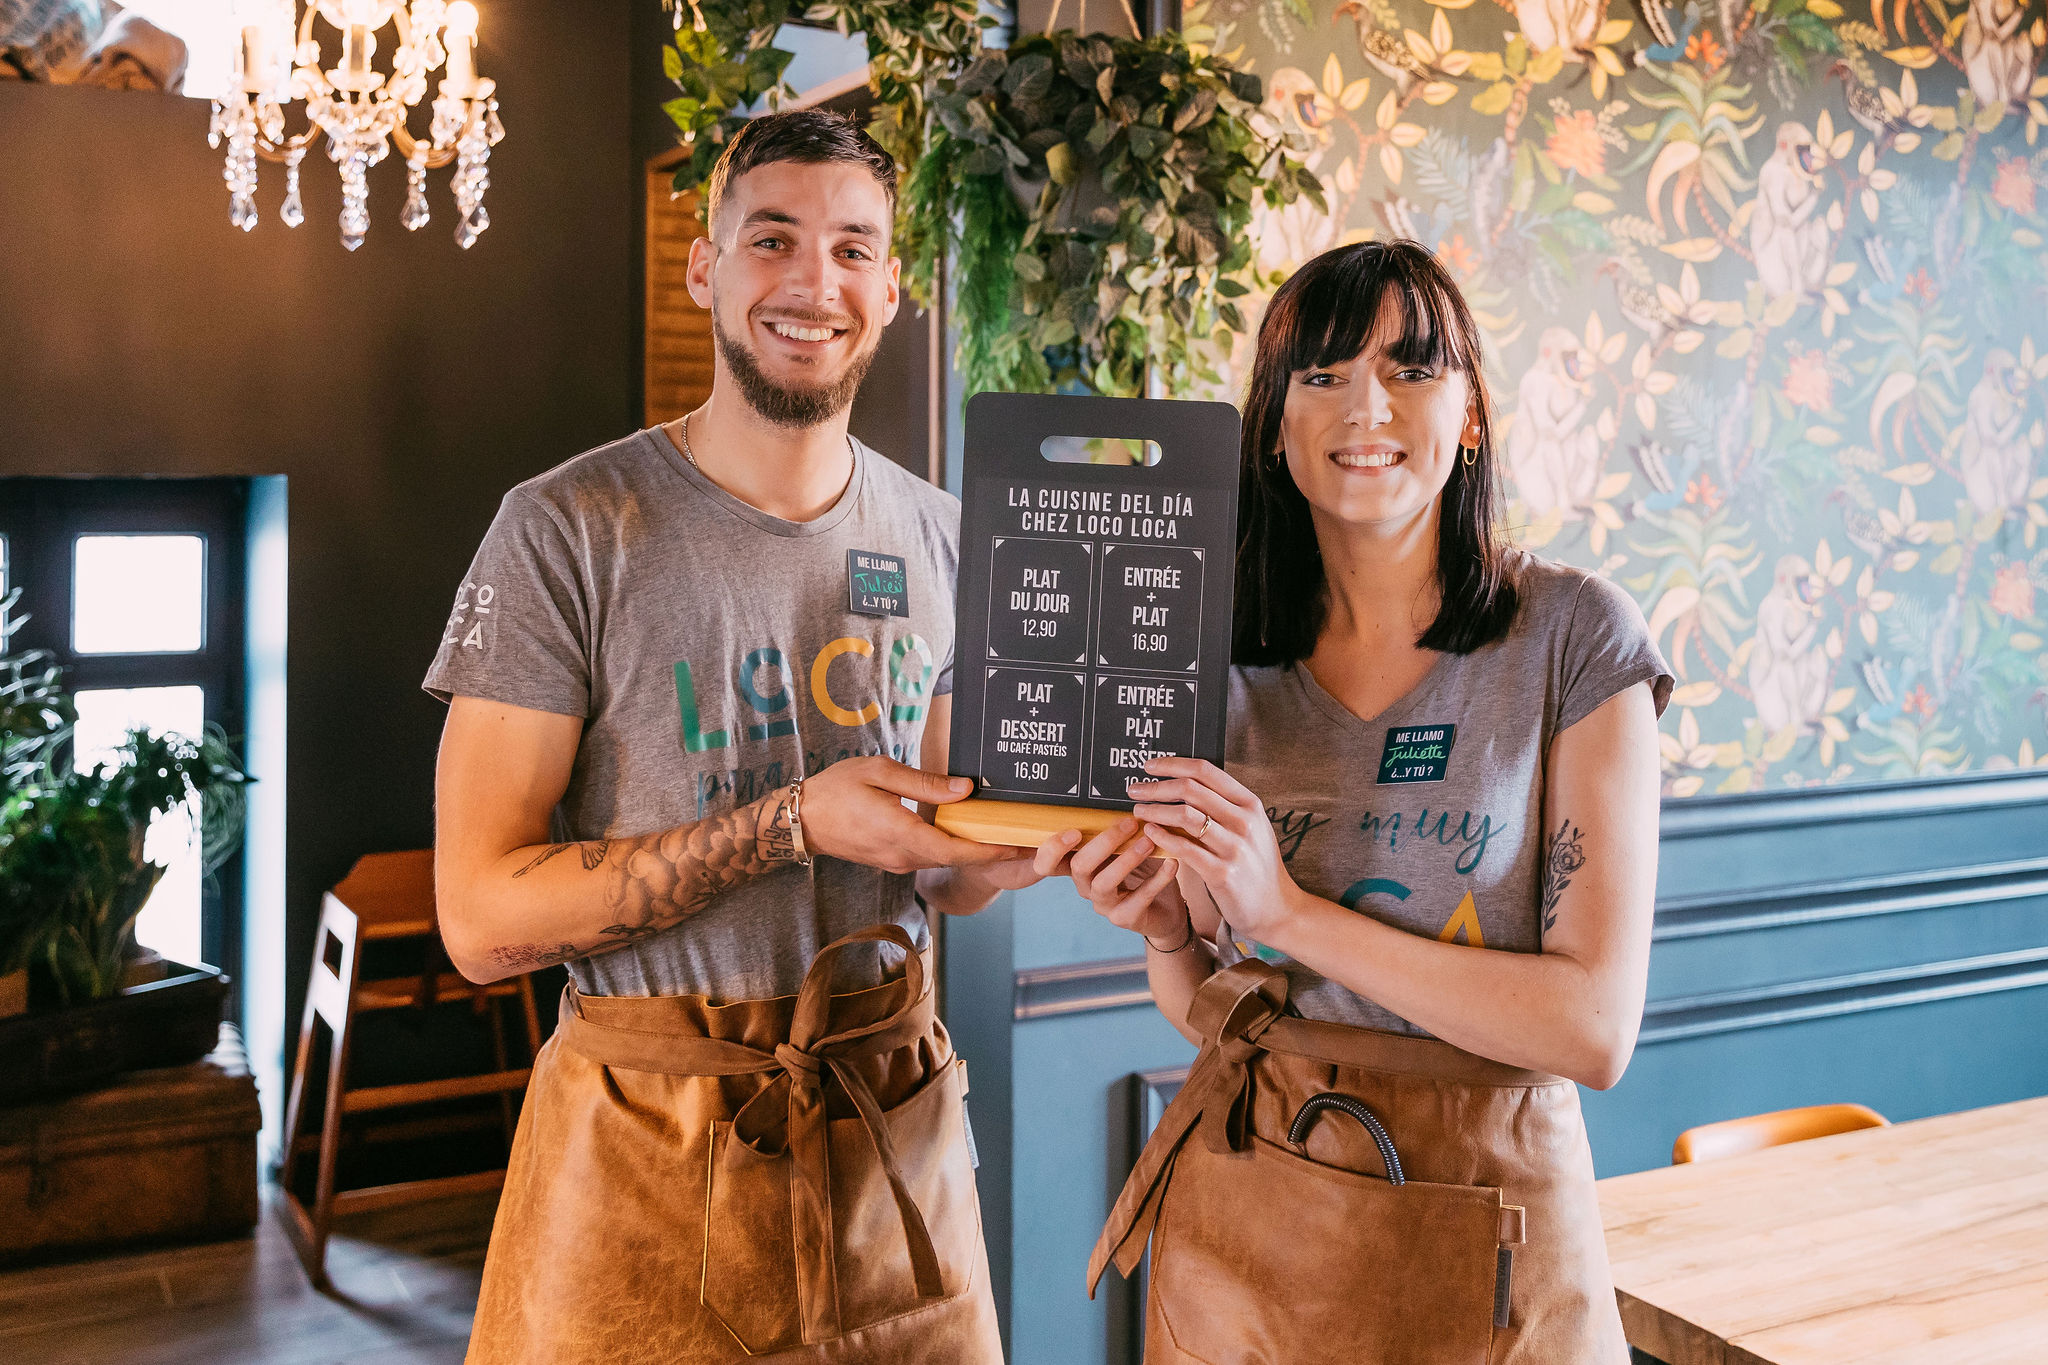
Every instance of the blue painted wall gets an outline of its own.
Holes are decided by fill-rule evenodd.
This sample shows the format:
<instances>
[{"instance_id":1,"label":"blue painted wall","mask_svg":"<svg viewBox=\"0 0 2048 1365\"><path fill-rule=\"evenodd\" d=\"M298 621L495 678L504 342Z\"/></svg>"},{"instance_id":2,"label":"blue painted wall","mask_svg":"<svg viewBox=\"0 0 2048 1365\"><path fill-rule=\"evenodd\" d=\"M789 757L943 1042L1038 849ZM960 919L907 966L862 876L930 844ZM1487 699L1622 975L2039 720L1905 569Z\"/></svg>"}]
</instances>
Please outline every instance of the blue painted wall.
<instances>
[{"instance_id":1,"label":"blue painted wall","mask_svg":"<svg viewBox=\"0 0 2048 1365\"><path fill-rule=\"evenodd\" d=\"M1619 1087L1583 1095L1597 1168L1605 1176L1665 1163L1677 1132L1699 1122L1812 1102L1857 1099L1900 1121L2048 1092L2048 772L2017 772L1888 786L1698 799L1666 807L1660 871L1658 925L1642 1045ZM1069 891L1038 887L949 932L949 1017L976 1072L974 1114L984 1158L983 1196L1008 1291L1007 1316L1013 1365L1107 1365L1127 1359L1116 1317L1127 1306L1112 1293L1090 1303L1083 1288L1085 1261L1123 1174L1133 1074L1185 1065L1193 1052L1148 1004L1087 1006L1143 979L1095 965L1130 959L1132 940L1098 920ZM992 1000L1005 973L1012 982L1009 1000ZM1002 1125L994 1159L987 1130Z\"/></svg>"}]
</instances>

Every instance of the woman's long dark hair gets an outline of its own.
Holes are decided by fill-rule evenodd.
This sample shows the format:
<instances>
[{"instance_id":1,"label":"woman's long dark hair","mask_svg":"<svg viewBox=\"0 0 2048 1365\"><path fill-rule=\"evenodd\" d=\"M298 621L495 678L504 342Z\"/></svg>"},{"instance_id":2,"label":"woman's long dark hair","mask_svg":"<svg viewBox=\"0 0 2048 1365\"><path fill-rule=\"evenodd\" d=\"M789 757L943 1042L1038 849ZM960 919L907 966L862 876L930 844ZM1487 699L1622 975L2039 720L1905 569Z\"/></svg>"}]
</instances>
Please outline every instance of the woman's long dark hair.
<instances>
[{"instance_id":1,"label":"woman's long dark hair","mask_svg":"<svg viewBox=\"0 0 2048 1365\"><path fill-rule=\"evenodd\" d=\"M1309 261L1279 289L1264 315L1244 411L1232 662L1249 665L1290 664L1310 656L1329 613L1327 582L1308 502L1293 480L1281 449L1281 420L1292 377L1302 369L1348 362L1362 352L1389 295L1398 301L1401 330L1388 351L1396 363L1462 370L1473 389L1480 439L1472 465L1457 458L1440 502L1437 563L1440 604L1435 619L1418 640L1423 649L1466 654L1507 634L1518 603L1499 520L1504 501L1495 458L1491 407L1481 372L1481 338L1457 285L1429 251L1414 241L1398 240L1337 247Z\"/></svg>"}]
</instances>

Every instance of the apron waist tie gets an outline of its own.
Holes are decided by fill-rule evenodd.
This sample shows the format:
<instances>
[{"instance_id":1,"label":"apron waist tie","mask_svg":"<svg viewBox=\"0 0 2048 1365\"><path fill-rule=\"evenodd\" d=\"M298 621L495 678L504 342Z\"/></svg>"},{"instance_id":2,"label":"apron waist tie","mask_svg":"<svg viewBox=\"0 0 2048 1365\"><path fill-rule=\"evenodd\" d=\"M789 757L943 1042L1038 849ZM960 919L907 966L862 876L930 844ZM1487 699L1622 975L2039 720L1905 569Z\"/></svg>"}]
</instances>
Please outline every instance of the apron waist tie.
<instances>
[{"instance_id":1,"label":"apron waist tie","mask_svg":"<svg viewBox=\"0 0 2048 1365\"><path fill-rule=\"evenodd\" d=\"M1220 1153L1242 1149L1250 1124L1250 1062L1261 1051L1256 1040L1283 1013L1288 981L1277 968L1256 959L1246 959L1212 974L1198 990L1190 1006L1188 1022L1205 1040L1185 1083L1168 1106L1126 1182L1091 1255L1087 1283L1090 1298L1111 1260L1127 1278L1142 1256L1154 1226L1174 1157L1198 1123L1211 1150Z\"/></svg>"},{"instance_id":2,"label":"apron waist tie","mask_svg":"<svg viewBox=\"0 0 2048 1365\"><path fill-rule=\"evenodd\" d=\"M927 1031L933 1014L923 959L902 927L888 924L864 928L823 947L809 966L800 991L788 1040L768 1052L729 1040L687 1035L652 1035L590 1020L572 984L565 992L562 1028L566 1044L601 1064L678 1075L717 1077L762 1074L769 1082L736 1112L732 1136L763 1157L789 1156L796 1273L803 1341L815 1344L841 1335L831 1200L831 1175L824 1082L828 1070L852 1101L894 1196L919 1298L943 1296L939 1262L926 1222L909 1190L879 1106L864 1076L851 1062L912 1044ZM891 942L906 954L904 1003L884 1018L860 1027L829 1033L831 999L828 960L835 952L859 943ZM718 1256L719 1226L707 1226L707 1257Z\"/></svg>"}]
</instances>

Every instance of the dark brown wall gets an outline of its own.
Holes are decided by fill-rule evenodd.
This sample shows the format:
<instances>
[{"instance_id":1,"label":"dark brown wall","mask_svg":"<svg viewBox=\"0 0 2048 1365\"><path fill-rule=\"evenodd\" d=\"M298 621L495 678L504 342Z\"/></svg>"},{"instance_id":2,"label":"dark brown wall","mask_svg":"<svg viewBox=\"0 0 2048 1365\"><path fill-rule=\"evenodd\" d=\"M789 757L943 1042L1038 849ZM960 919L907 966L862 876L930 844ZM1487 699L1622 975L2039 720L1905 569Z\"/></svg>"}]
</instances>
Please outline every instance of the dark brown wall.
<instances>
[{"instance_id":1,"label":"dark brown wall","mask_svg":"<svg viewBox=\"0 0 2048 1365\"><path fill-rule=\"evenodd\" d=\"M320 895L362 851L423 846L431 839L431 778L443 708L417 690L460 576L506 487L634 426L633 180L625 1L493 0L486 8L479 66L501 82L508 137L491 158L490 229L470 252L455 247L446 171L430 178L434 222L414 235L398 226L404 170L394 157L372 171L372 233L357 253L343 251L334 224L339 196L333 165L316 149L304 166L308 223L289 232L276 220L283 171L264 166L260 225L247 236L229 226L219 153L206 147L207 104L173 97L0 84L0 474L280 474L289 475L288 950L293 1020Z\"/></svg>"}]
</instances>

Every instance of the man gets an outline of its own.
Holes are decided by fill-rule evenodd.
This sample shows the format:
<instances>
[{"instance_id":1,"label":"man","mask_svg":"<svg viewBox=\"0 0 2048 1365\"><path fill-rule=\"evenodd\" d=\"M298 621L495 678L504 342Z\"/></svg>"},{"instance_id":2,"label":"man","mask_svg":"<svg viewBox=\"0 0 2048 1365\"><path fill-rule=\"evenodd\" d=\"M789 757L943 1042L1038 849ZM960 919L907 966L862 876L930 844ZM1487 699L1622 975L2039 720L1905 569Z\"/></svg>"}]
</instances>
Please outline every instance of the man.
<instances>
[{"instance_id":1,"label":"man","mask_svg":"<svg viewBox=\"0 0 2048 1365\"><path fill-rule=\"evenodd\" d=\"M965 914L1036 878L1027 855L947 837L905 806L960 800L972 783L946 778L959 505L847 436L847 409L898 302L898 262L889 255L896 171L880 147L838 115L806 110L758 118L733 139L708 186L710 237L692 243L688 287L713 316L716 351L712 397L687 417L582 455L508 493L462 588L425 686L451 703L438 766L437 899L448 952L478 982L567 961L573 981L560 1028L536 1064L486 1265L471 1362L794 1360L1000 1362L971 1174L961 1069L932 1010L925 906Z\"/></svg>"}]
</instances>

